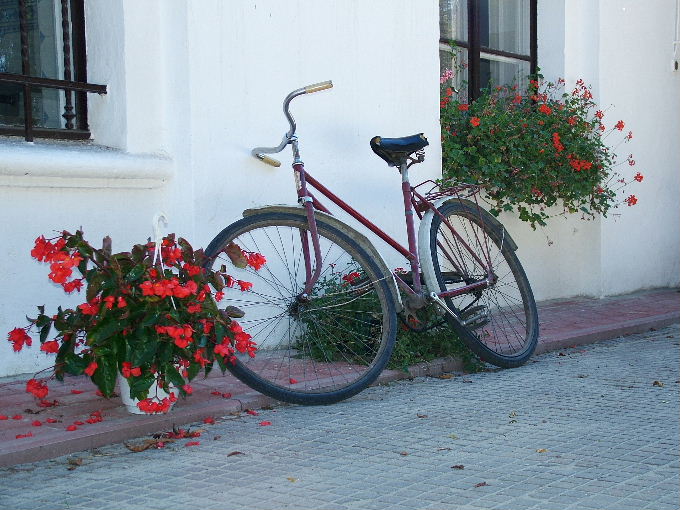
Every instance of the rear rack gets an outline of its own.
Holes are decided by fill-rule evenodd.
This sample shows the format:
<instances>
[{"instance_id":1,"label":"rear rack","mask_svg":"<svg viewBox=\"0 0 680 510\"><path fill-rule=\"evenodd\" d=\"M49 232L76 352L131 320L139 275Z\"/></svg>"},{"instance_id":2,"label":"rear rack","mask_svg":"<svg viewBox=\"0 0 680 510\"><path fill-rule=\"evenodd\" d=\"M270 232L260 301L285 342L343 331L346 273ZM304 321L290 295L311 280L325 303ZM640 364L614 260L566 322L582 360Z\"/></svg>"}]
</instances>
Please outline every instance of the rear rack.
<instances>
[{"instance_id":1,"label":"rear rack","mask_svg":"<svg viewBox=\"0 0 680 510\"><path fill-rule=\"evenodd\" d=\"M446 181L439 183L433 180L427 180L412 188L414 191L421 187L428 190L416 193L429 201L434 201L438 199L450 196L467 199L478 193L481 189L479 185L464 183L453 183L453 181ZM428 184L430 187L426 188Z\"/></svg>"}]
</instances>

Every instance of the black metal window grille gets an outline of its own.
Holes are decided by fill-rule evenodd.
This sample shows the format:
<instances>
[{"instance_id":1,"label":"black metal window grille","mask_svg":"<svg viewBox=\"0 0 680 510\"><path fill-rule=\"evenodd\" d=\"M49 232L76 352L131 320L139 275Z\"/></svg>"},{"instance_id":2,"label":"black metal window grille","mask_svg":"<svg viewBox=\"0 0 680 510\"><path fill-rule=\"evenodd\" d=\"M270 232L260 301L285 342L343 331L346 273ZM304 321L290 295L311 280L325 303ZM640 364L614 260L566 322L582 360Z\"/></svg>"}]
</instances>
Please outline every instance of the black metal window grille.
<instances>
[{"instance_id":1,"label":"black metal window grille","mask_svg":"<svg viewBox=\"0 0 680 510\"><path fill-rule=\"evenodd\" d=\"M528 75L537 73L537 0L440 0L440 60L442 71L451 68L454 63L465 63L466 67L456 78L458 82L467 81L467 100L472 101L479 97L481 90L490 85L505 85L515 83L521 84Z\"/></svg>"},{"instance_id":2,"label":"black metal window grille","mask_svg":"<svg viewBox=\"0 0 680 510\"><path fill-rule=\"evenodd\" d=\"M86 93L106 94L106 86L88 83L86 72L84 0L0 0L0 135L23 135L28 142L37 137L80 139L89 139Z\"/></svg>"}]
</instances>

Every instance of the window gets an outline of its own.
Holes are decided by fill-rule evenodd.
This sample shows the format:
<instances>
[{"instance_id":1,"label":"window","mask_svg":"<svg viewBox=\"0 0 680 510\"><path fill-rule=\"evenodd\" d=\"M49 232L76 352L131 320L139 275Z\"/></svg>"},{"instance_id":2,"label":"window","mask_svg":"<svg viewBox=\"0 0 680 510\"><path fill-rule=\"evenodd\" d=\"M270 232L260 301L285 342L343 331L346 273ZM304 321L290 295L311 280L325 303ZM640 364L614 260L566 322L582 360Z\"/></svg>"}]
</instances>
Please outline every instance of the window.
<instances>
[{"instance_id":1,"label":"window","mask_svg":"<svg viewBox=\"0 0 680 510\"><path fill-rule=\"evenodd\" d=\"M537 0L440 0L440 62L442 70L452 68L457 63L466 65L462 76L457 77L460 84L463 80L468 82L467 96L470 101L479 97L480 90L490 85L502 85L525 82L527 75L536 73L536 37Z\"/></svg>"},{"instance_id":2,"label":"window","mask_svg":"<svg viewBox=\"0 0 680 510\"><path fill-rule=\"evenodd\" d=\"M34 136L43 137L82 139L90 137L87 120L86 92L106 93L106 86L87 83L85 64L84 0L0 0L0 134L11 135L23 135L29 142Z\"/></svg>"}]
</instances>

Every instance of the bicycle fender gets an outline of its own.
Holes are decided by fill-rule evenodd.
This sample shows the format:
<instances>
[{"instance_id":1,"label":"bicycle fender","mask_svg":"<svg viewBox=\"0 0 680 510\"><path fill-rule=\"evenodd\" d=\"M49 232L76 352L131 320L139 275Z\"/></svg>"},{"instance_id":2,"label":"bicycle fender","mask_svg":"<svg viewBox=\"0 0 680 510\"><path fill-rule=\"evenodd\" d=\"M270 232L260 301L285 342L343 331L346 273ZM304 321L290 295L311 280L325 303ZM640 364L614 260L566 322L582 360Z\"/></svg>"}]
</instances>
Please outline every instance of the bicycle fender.
<instances>
[{"instance_id":1,"label":"bicycle fender","mask_svg":"<svg viewBox=\"0 0 680 510\"><path fill-rule=\"evenodd\" d=\"M329 214L319 211L315 211L315 216L322 219L326 223L350 237L355 241L372 257L373 262L386 274L391 276L385 280L389 289L396 306L397 313L401 312L403 308L401 297L393 274L380 253L370 240L363 234L335 217ZM266 213L285 213L299 215L306 217L306 212L304 208L298 206L284 205L271 205L247 209L242 212L243 217Z\"/></svg>"},{"instance_id":2,"label":"bicycle fender","mask_svg":"<svg viewBox=\"0 0 680 510\"><path fill-rule=\"evenodd\" d=\"M419 227L418 236L418 249L421 256L421 268L427 288L431 292L439 292L438 284L432 263L428 261L423 260L423 254L430 254L430 235L431 225L436 213L430 208L424 215ZM475 212L479 211L485 221L504 238L504 241L512 251L516 251L518 247L505 227L494 217L486 211L478 207L476 203L470 200L454 198L443 198L432 203L437 209L449 202L454 202L471 211Z\"/></svg>"}]
</instances>

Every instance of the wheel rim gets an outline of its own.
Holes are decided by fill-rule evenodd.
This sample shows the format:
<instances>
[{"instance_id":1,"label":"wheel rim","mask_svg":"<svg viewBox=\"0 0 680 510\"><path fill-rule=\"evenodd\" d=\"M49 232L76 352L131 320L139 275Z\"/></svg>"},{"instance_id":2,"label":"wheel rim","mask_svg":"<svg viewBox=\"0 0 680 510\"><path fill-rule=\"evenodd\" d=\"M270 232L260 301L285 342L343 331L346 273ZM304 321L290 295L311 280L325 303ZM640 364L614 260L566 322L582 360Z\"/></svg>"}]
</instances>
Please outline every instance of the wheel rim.
<instances>
[{"instance_id":1,"label":"wheel rim","mask_svg":"<svg viewBox=\"0 0 680 510\"><path fill-rule=\"evenodd\" d=\"M238 232L222 244L222 248L232 241L244 251L263 254L267 261L258 271L249 266L241 270L233 266L225 252L207 255L214 257L213 268L226 265L228 274L235 279L252 283L252 289L241 293L238 283L225 289L224 304L239 307L246 315L237 321L257 345L255 358L237 353L238 362L233 370L255 380L261 392L275 387L278 391L311 395L338 392L356 385L375 370L386 346L387 316L384 284L364 257L351 255L354 250L345 239L320 231L322 262L321 275L307 299L301 298L305 281L305 267L301 240L302 224L293 222L289 225L257 225Z\"/></svg>"},{"instance_id":2,"label":"wheel rim","mask_svg":"<svg viewBox=\"0 0 680 510\"><path fill-rule=\"evenodd\" d=\"M468 334L488 351L507 359L523 357L532 348L535 334L529 300L530 291L526 284L526 278L516 258L506 243L503 235L490 230L490 225L486 224L475 214L447 214L446 219L460 236L453 235L444 223L440 223L432 249L436 257L434 263L442 290L449 290L482 281L487 277L486 264L491 262L493 284L472 294L467 294L447 299L447 303L467 324L463 325ZM465 248L463 242L471 248L476 257Z\"/></svg>"}]
</instances>

